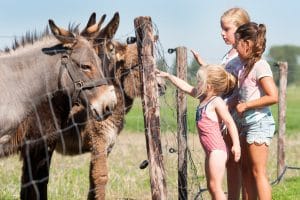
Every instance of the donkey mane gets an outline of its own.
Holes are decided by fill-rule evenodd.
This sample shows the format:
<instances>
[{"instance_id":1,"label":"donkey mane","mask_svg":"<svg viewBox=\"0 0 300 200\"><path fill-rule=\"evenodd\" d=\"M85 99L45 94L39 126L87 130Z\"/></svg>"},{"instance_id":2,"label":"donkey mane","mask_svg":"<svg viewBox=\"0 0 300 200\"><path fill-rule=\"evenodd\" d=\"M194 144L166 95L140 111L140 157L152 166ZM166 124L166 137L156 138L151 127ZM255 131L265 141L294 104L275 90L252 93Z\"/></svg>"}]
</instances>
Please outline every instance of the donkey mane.
<instances>
[{"instance_id":1,"label":"donkey mane","mask_svg":"<svg viewBox=\"0 0 300 200\"><path fill-rule=\"evenodd\" d=\"M29 44L32 44L45 38L48 37L52 36L52 32L51 34L50 32L48 24L43 31L39 33L35 30L36 31L28 31L22 36L20 38L14 37L14 40L11 47L6 47L4 48L4 52L9 53L9 52L17 50L20 47L24 47ZM81 24L69 23L68 27L68 31L73 32L71 33L79 34L79 25ZM1 53L1 49L0 51Z\"/></svg>"}]
</instances>

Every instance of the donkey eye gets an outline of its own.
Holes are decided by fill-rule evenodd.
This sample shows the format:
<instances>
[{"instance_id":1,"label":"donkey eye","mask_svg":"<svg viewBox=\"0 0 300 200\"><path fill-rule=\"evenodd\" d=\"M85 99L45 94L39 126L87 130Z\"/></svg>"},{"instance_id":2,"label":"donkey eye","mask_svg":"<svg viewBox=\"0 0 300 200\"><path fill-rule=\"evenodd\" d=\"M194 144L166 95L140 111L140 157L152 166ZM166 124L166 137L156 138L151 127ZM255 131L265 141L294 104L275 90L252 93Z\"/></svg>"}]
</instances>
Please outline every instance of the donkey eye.
<instances>
[{"instance_id":1,"label":"donkey eye","mask_svg":"<svg viewBox=\"0 0 300 200\"><path fill-rule=\"evenodd\" d=\"M80 64L81 69L85 71L90 71L91 70L91 66L82 64L81 66Z\"/></svg>"}]
</instances>

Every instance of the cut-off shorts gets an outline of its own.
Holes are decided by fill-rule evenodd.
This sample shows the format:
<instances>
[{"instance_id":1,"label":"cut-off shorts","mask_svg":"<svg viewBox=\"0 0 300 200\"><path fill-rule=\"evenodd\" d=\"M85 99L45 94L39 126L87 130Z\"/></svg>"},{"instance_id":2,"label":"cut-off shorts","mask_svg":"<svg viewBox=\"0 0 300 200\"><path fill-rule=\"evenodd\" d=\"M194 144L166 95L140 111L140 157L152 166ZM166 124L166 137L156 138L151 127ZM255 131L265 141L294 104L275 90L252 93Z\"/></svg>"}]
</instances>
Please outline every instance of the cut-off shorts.
<instances>
[{"instance_id":1,"label":"cut-off shorts","mask_svg":"<svg viewBox=\"0 0 300 200\"><path fill-rule=\"evenodd\" d=\"M268 146L269 146L274 135L275 129L275 123L273 117L271 113L269 113L260 120L259 121L249 125L240 126L239 129L240 135L246 137L246 140L248 144L254 144L252 143L260 144L264 144L264 143Z\"/></svg>"}]
</instances>

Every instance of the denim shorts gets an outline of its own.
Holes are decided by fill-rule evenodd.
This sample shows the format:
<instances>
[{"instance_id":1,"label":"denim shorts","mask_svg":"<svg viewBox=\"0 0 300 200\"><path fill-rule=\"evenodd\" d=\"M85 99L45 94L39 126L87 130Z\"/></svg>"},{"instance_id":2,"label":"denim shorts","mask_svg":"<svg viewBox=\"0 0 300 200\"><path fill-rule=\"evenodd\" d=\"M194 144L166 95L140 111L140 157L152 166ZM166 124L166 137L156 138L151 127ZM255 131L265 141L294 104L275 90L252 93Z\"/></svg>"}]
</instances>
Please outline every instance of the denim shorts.
<instances>
[{"instance_id":1,"label":"denim shorts","mask_svg":"<svg viewBox=\"0 0 300 200\"><path fill-rule=\"evenodd\" d=\"M248 144L256 143L257 144L264 144L264 143L269 146L274 135L275 129L275 123L273 117L271 113L267 113L269 114L265 116L257 122L254 123L246 126L240 126L239 129L240 135L246 137L246 140Z\"/></svg>"}]
</instances>

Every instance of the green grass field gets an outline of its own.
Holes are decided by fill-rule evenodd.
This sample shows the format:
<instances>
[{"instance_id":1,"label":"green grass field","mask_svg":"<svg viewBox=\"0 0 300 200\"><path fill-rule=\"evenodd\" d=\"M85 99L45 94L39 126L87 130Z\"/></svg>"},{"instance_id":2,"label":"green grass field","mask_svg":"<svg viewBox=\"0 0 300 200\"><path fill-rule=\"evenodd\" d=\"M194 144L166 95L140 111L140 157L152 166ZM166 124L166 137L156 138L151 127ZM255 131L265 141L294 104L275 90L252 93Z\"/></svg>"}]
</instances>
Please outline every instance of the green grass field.
<instances>
[{"instance_id":1,"label":"green grass field","mask_svg":"<svg viewBox=\"0 0 300 200\"><path fill-rule=\"evenodd\" d=\"M161 126L161 132L173 132L177 130L176 112L175 91L174 86L169 86L166 95L160 97L160 104ZM292 86L287 89L287 97L286 130L288 135L296 133L300 133L300 97L299 93L300 91L299 87ZM126 123L125 130L129 132L144 132L144 126L141 102L141 100L139 99L135 101L134 107L131 110L126 117ZM187 124L189 132L196 133L195 128L195 110L198 103L195 99L188 96L187 99ZM271 106L275 121L277 119L278 111L278 105Z\"/></svg>"},{"instance_id":2,"label":"green grass field","mask_svg":"<svg viewBox=\"0 0 300 200\"><path fill-rule=\"evenodd\" d=\"M143 119L140 101L138 100L135 105L126 118L125 129L118 138L117 142L109 158L109 182L107 186L107 199L138 199L147 200L151 198L149 175L149 167L143 170L139 169L139 165L143 160L147 159L145 139L143 128ZM88 178L90 155L86 154L74 157L64 156L54 153L51 168L48 191L50 200L75 200L86 199L89 181ZM176 149L177 144L176 135L176 106L174 102L175 97L171 95L175 92L169 88L166 96L160 98L161 108L161 126L162 132L161 136L168 193L168 199L178 199L177 193L177 154L168 152L170 148ZM204 163L204 155L194 128L194 109L197 104L195 100L188 98L188 145L192 155L189 159L188 164L188 189L189 199L194 199L200 187L205 188ZM287 116L286 159L287 166L293 166L300 167L300 162L299 158L300 152L300 106L297 105L300 101L300 95L297 95L299 89L295 87L290 87L288 91ZM7 200L19 199L21 163L17 155L0 160L0 199ZM273 199L278 200L295 200L300 199L300 170L287 170L281 182L277 185L273 186ZM276 168L277 142L276 135L270 148L270 154L268 164L268 173L270 181L276 180L277 174ZM208 192L203 192L203 199L210 199ZM277 106L272 106L273 112L276 118ZM191 164L193 160L195 169Z\"/></svg>"}]
</instances>

